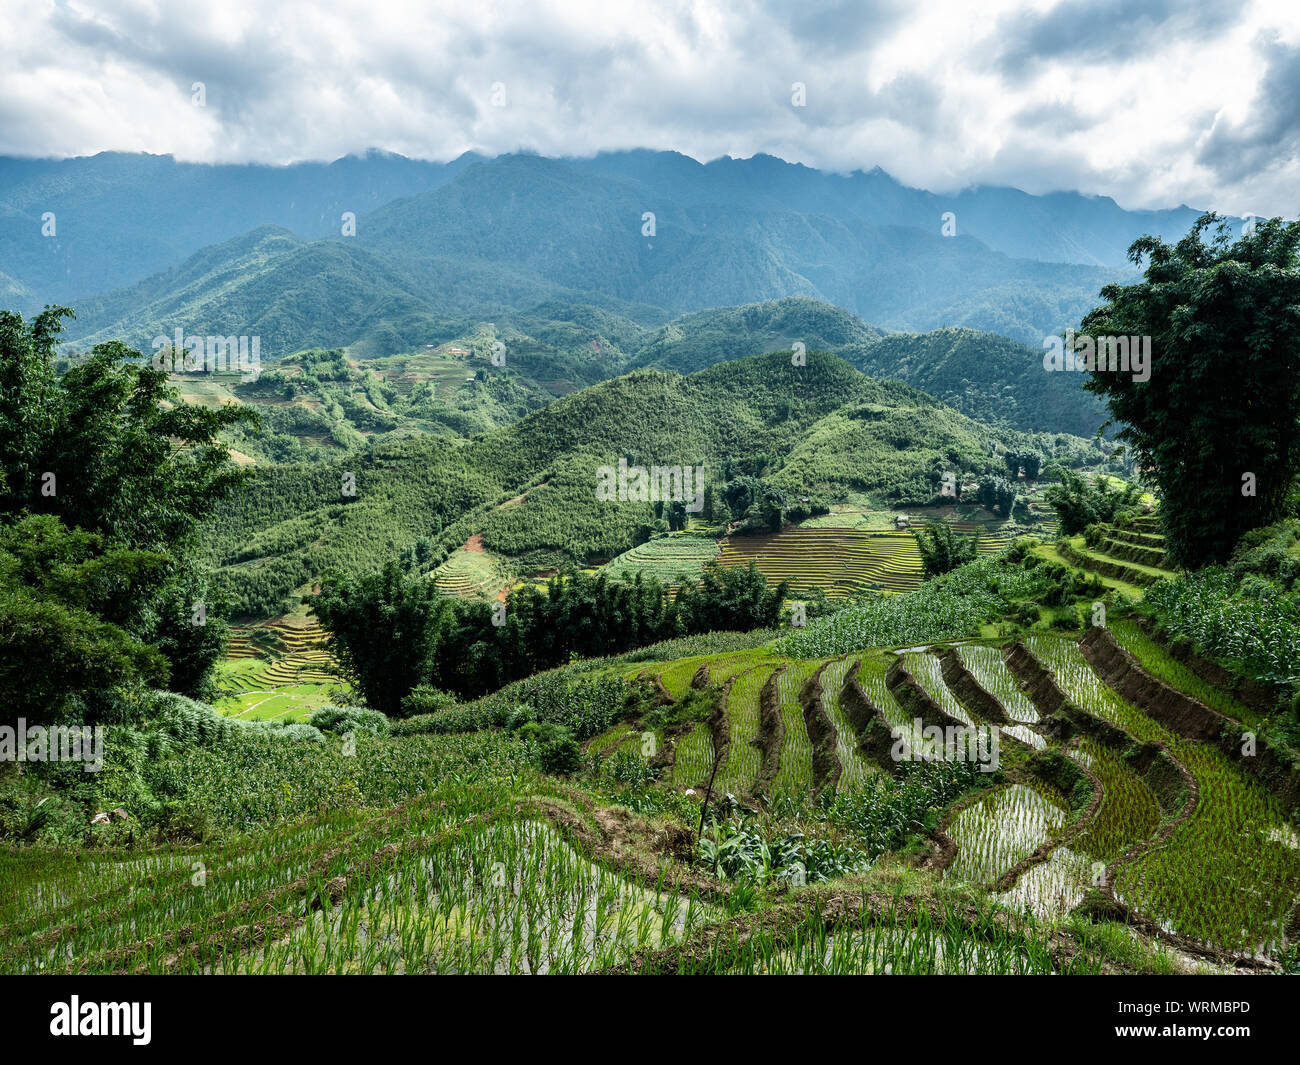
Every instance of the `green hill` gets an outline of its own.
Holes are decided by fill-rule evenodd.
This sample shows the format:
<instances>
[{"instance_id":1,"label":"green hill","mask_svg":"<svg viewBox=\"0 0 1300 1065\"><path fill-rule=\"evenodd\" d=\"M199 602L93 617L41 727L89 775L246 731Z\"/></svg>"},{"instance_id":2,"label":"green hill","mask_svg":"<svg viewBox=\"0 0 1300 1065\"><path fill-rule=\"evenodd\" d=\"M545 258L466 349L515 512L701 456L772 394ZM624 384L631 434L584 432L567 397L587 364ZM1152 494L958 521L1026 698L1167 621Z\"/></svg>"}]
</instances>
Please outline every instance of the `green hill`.
<instances>
[{"instance_id":1,"label":"green hill","mask_svg":"<svg viewBox=\"0 0 1300 1065\"><path fill-rule=\"evenodd\" d=\"M936 397L973 418L990 423L1004 423L1023 430L1056 431L1090 437L1105 420L1102 403L1081 388L1081 375L1045 372L1042 365L1042 351L995 334L964 328L948 328L922 334L892 333L867 346L856 346L841 353L863 372L875 377L898 378Z\"/></svg>"},{"instance_id":2,"label":"green hill","mask_svg":"<svg viewBox=\"0 0 1300 1065\"><path fill-rule=\"evenodd\" d=\"M212 524L211 556L239 614L276 613L285 596L332 565L374 568L423 537L433 541L432 566L477 533L487 549L514 560L520 571L609 558L644 541L656 516L651 502L602 502L595 498L599 467L618 464L705 467L709 481L720 481L725 471L757 473L794 495L865 493L895 505L924 502L935 496L942 469L992 470L997 448L1025 446L1021 434L974 421L901 383L873 381L833 354L809 352L806 366L795 367L783 352L720 363L693 375L645 369L567 395L513 423L468 440L423 435L381 441L315 464L273 467ZM355 475L356 495L344 496L344 473Z\"/></svg>"}]
</instances>

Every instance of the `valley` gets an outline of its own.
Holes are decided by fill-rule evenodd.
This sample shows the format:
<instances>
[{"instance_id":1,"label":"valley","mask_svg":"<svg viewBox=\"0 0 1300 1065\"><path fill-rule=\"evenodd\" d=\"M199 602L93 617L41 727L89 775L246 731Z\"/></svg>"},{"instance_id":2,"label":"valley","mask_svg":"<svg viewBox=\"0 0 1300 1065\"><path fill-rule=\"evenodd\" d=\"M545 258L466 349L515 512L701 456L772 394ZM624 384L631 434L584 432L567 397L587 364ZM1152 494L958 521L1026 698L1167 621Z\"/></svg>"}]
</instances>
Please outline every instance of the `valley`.
<instances>
[{"instance_id":1,"label":"valley","mask_svg":"<svg viewBox=\"0 0 1300 1065\"><path fill-rule=\"evenodd\" d=\"M339 171L290 211L271 195L248 217L187 227L156 253L122 238L115 287L95 256L57 281L30 255L1 264L47 294L81 283L73 308L0 313L0 695L24 729L101 728L103 773L28 748L0 764L0 971L16 974L767 974L1268 975L1300 970L1300 650L1299 369L1284 342L1300 292L1300 224L1274 219L1238 236L1217 217L1026 195L1043 229L1035 234L993 210L988 189L955 195L975 217L956 241L906 220L947 203L875 173L832 176L764 157L697 164L666 152L571 158L467 156L437 167L368 158L377 198L356 215L355 237L332 234ZM1152 337L1150 374L1046 373L1041 343L1080 333ZM150 337L260 336L257 374L157 370ZM172 172L177 202L191 195L185 164L134 161L104 185L136 204L130 172ZM629 223L655 198L653 242Z\"/></svg>"}]
</instances>

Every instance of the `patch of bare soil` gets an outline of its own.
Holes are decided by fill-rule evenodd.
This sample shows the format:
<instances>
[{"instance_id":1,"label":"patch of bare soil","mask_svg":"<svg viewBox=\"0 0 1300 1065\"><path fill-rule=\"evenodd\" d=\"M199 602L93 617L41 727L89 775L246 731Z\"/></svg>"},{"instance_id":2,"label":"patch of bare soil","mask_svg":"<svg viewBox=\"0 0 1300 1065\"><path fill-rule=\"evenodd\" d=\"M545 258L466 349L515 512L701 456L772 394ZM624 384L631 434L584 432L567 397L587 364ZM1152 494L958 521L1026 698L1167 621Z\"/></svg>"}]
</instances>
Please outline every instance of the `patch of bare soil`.
<instances>
[{"instance_id":1,"label":"patch of bare soil","mask_svg":"<svg viewBox=\"0 0 1300 1065\"><path fill-rule=\"evenodd\" d=\"M955 649L947 647L940 656L942 676L958 700L982 720L999 724L1009 724L1010 720L1000 702L984 688L962 663Z\"/></svg>"},{"instance_id":2,"label":"patch of bare soil","mask_svg":"<svg viewBox=\"0 0 1300 1065\"><path fill-rule=\"evenodd\" d=\"M799 694L799 701L809 738L813 748L812 762L813 768L813 795L815 799L827 787L834 791L843 772L843 768L837 753L838 733L823 704L825 693L821 678L829 662L822 665L805 683Z\"/></svg>"},{"instance_id":3,"label":"patch of bare soil","mask_svg":"<svg viewBox=\"0 0 1300 1065\"><path fill-rule=\"evenodd\" d=\"M868 698L856 679L861 661L857 659L846 673L841 693L841 701L846 713L857 732L859 750L875 763L895 775L899 774L903 763L912 760L913 754L906 742L900 739L896 741L891 728L880 710ZM897 744L902 757L897 759L892 755Z\"/></svg>"}]
</instances>

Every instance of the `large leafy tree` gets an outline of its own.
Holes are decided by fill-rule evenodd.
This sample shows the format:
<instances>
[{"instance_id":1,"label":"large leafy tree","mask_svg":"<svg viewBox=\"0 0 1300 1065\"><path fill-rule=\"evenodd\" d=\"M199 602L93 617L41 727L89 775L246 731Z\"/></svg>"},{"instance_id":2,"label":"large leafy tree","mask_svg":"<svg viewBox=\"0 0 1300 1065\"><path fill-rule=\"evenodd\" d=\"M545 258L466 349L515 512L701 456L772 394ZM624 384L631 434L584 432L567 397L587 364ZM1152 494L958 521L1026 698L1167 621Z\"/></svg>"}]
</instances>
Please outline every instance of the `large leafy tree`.
<instances>
[{"instance_id":1,"label":"large leafy tree","mask_svg":"<svg viewBox=\"0 0 1300 1065\"><path fill-rule=\"evenodd\" d=\"M11 647L36 646L61 634L63 690L46 695L51 708L79 695L84 702L133 679L150 684L166 680L185 694L198 694L224 643L225 626L218 621L199 558L198 527L218 503L248 475L234 466L219 436L234 426L257 418L243 407L203 408L181 402L167 375L118 342L103 344L61 375L56 368L58 338L69 309L55 307L27 322L18 314L0 311L0 527L39 535L51 547L6 565L1 625ZM67 584L67 574L110 582L114 594L85 601ZM27 696L5 687L0 696L15 705ZM86 639L74 639L74 616L85 627ZM39 624L43 611L51 624Z\"/></svg>"},{"instance_id":2,"label":"large leafy tree","mask_svg":"<svg viewBox=\"0 0 1300 1065\"><path fill-rule=\"evenodd\" d=\"M20 718L42 723L86 715L94 693L139 683L161 685L169 680L169 664L162 652L131 633L141 620L141 604L170 563L165 555L109 545L103 536L70 529L52 515L26 515L11 525L0 525L0 707L0 722L12 724Z\"/></svg>"},{"instance_id":3,"label":"large leafy tree","mask_svg":"<svg viewBox=\"0 0 1300 1065\"><path fill-rule=\"evenodd\" d=\"M312 609L329 633L328 645L346 672L357 683L369 707L394 717L402 714L402 701L416 685L426 682L437 672L437 652L452 611L451 601L441 598L431 580L408 577L398 561L391 561L380 571L358 576L341 572L329 574L322 582L320 593L312 598Z\"/></svg>"},{"instance_id":4,"label":"large leafy tree","mask_svg":"<svg viewBox=\"0 0 1300 1065\"><path fill-rule=\"evenodd\" d=\"M476 697L514 680L560 665L574 655L587 658L620 653L682 634L776 626L779 622L787 585L770 588L752 563L748 569L708 567L698 583L685 583L674 600L665 585L638 575L629 583L571 571L551 579L544 591L530 586L513 591L502 604L441 598L431 580L407 575L395 560L378 572L362 575L332 572L310 604L330 635L331 647L373 708L394 716L404 713L404 698L422 683L464 697Z\"/></svg>"},{"instance_id":5,"label":"large leafy tree","mask_svg":"<svg viewBox=\"0 0 1300 1065\"><path fill-rule=\"evenodd\" d=\"M1128 255L1136 265L1148 260L1142 281L1105 286L1100 295L1107 302L1084 317L1079 332L1093 336L1151 336L1150 379L1097 368L1084 387L1105 397L1114 420L1124 424L1118 436L1131 444L1138 463L1161 490L1162 520L1170 555L1186 568L1226 559L1243 532L1276 521L1282 514L1300 455L1300 347L1295 340L1300 328L1300 223L1271 219L1235 240L1226 222L1208 213L1174 247L1150 235L1133 242Z\"/></svg>"},{"instance_id":6,"label":"large leafy tree","mask_svg":"<svg viewBox=\"0 0 1300 1065\"><path fill-rule=\"evenodd\" d=\"M940 522L930 522L925 529L913 532L922 560L924 574L926 579L946 573L976 558L978 551L979 533L967 536L955 533L951 526Z\"/></svg>"},{"instance_id":7,"label":"large leafy tree","mask_svg":"<svg viewBox=\"0 0 1300 1065\"><path fill-rule=\"evenodd\" d=\"M1061 532L1071 536L1082 532L1091 524L1113 522L1120 510L1137 506L1142 494L1141 486L1130 482L1116 483L1105 477L1098 477L1094 484L1081 474L1061 466L1054 466L1051 471L1058 479L1058 483L1049 486L1044 493L1046 501L1057 511Z\"/></svg>"}]
</instances>

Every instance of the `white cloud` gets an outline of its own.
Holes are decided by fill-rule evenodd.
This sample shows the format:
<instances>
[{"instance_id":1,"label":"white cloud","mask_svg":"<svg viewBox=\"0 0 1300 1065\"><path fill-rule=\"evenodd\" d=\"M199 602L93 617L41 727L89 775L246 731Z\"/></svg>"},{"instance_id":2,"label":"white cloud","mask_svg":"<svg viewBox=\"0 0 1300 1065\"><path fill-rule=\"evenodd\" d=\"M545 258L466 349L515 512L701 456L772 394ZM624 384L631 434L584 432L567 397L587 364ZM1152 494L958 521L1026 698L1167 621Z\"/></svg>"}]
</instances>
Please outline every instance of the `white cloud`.
<instances>
[{"instance_id":1,"label":"white cloud","mask_svg":"<svg viewBox=\"0 0 1300 1065\"><path fill-rule=\"evenodd\" d=\"M1288 0L1256 0L1245 7L1183 0L1011 0L904 3L899 0L560 0L523 5L401 0L322 0L309 4L232 0L206 5L164 0L32 0L0 8L0 153L62 156L117 149L170 153L185 160L282 162L332 158L373 146L419 158L448 159L472 149L489 155L524 148L555 156L631 147L672 148L701 159L766 152L831 170L883 168L907 183L948 193L969 184L1011 184L1035 193L1065 188L1112 196L1126 207L1188 204L1236 213L1295 214L1300 138L1293 57L1300 46L1300 10ZM791 83L807 85L807 107L791 107ZM206 87L206 107L191 105L191 84ZM504 83L507 107L492 106L493 83Z\"/></svg>"}]
</instances>

